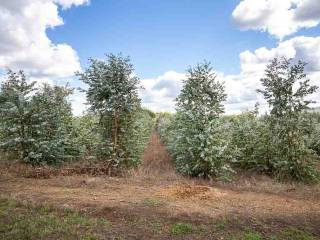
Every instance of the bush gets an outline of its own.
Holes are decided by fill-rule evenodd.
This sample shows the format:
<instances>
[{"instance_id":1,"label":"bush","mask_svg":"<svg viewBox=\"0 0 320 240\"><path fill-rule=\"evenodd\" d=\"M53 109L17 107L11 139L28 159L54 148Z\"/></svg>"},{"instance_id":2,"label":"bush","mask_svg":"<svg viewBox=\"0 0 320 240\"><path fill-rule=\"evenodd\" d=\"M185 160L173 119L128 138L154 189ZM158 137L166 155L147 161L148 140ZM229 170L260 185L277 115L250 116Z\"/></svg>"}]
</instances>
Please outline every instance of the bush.
<instances>
[{"instance_id":1,"label":"bush","mask_svg":"<svg viewBox=\"0 0 320 240\"><path fill-rule=\"evenodd\" d=\"M118 156L117 161L115 165L120 167L135 167L142 163L140 157L144 149L150 138L151 130L153 126L153 120L154 114L147 110L141 109L134 112L124 120L126 123L119 135L119 150L123 151ZM74 129L73 136L75 143L79 144L82 158L101 161L107 160L112 158L112 142L104 134L104 130L99 123L98 118L96 115L89 113L83 116L74 118Z\"/></svg>"},{"instance_id":2,"label":"bush","mask_svg":"<svg viewBox=\"0 0 320 240\"><path fill-rule=\"evenodd\" d=\"M228 118L231 123L231 129L230 127L231 135L231 147L233 148L234 160L235 158L234 165L243 169L270 174L273 170L272 161L272 157L270 153L272 147L270 143L271 137L269 130L267 127L266 120L267 122L266 116L258 117L258 113L256 110L251 112L247 112L234 116Z\"/></svg>"},{"instance_id":3,"label":"bush","mask_svg":"<svg viewBox=\"0 0 320 240\"><path fill-rule=\"evenodd\" d=\"M28 83L25 74L21 71L17 73L9 71L7 75L7 79L1 84L0 97L0 114L1 118L0 129L1 136L0 148L4 151L12 153L20 160L24 161L33 165L44 164L54 164L72 159L77 155L77 151L72 144L70 135L72 130L72 125L71 120L72 116L71 107L67 98L72 93L71 89L65 87L51 86L44 84L40 89L36 89L34 82Z\"/></svg>"}]
</instances>

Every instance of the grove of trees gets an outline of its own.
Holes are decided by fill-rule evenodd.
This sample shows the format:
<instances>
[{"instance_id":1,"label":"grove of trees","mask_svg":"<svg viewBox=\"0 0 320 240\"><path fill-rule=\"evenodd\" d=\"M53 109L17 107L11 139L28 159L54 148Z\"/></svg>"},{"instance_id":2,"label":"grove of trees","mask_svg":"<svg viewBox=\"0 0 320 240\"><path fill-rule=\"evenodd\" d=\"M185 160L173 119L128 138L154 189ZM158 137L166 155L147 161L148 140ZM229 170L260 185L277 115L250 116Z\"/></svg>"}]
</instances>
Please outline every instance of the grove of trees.
<instances>
[{"instance_id":1,"label":"grove of trees","mask_svg":"<svg viewBox=\"0 0 320 240\"><path fill-rule=\"evenodd\" d=\"M157 128L164 142L174 157L176 166L178 171L194 176L202 176L229 179L238 168L267 174L282 180L295 180L309 182L315 182L319 180L319 141L320 113L307 112L311 102L307 97L316 91L317 87L311 85L304 72L305 63L301 62L295 63L291 60L284 58L273 60L266 68L265 77L261 79L263 88L257 91L263 95L269 106L270 112L259 117L258 106L253 110L239 115L229 116L221 116L224 110L222 103L226 97L222 83L217 81L215 75L208 63L203 63L189 70L182 90L176 101L177 111L174 115L161 115L157 122Z\"/></svg>"},{"instance_id":2,"label":"grove of trees","mask_svg":"<svg viewBox=\"0 0 320 240\"><path fill-rule=\"evenodd\" d=\"M85 90L89 110L81 116L73 116L69 97L74 90L67 86L38 85L29 81L23 71L18 72L8 71L5 80L1 82L0 91L0 154L8 159L17 160L33 165L54 165L79 160L97 162L110 168L125 169L139 166L141 162L141 155L149 139L152 128L155 127L161 138L171 154L177 171L188 176L230 180L235 173L240 170L251 171L270 175L282 180L293 180L309 182L319 181L320 135L320 113L310 111L309 95L317 92L317 87L311 85L305 73L305 62L296 62L285 58L275 59L266 67L265 75L261 80L262 88L257 91L266 101L269 107L268 113L260 114L258 104L253 110L237 115L224 115L224 103L227 97L223 82L219 81L209 62L204 62L188 69L186 78L183 82L183 87L176 101L176 113L154 113L141 107L141 100L138 95L140 80L134 73L134 68L128 56L108 54L104 60L90 59L88 68L76 75L88 86Z\"/></svg>"},{"instance_id":3,"label":"grove of trees","mask_svg":"<svg viewBox=\"0 0 320 240\"><path fill-rule=\"evenodd\" d=\"M22 71L15 73L9 69L6 80L2 82L0 94L0 148L9 158L16 159L33 165L50 164L58 164L80 159L86 159L90 161L99 161L109 168L135 167L141 163L140 157L150 136L154 115L151 111L142 109L138 95L139 79L133 76L133 68L129 58L112 54L107 56L105 61L90 59L90 66L82 73L78 73L79 78L89 86L86 91L87 99L90 109L85 115L78 117L72 115L71 105L68 98L74 90L67 87L51 86L47 84L37 87L35 82L29 82Z\"/></svg>"},{"instance_id":4,"label":"grove of trees","mask_svg":"<svg viewBox=\"0 0 320 240\"><path fill-rule=\"evenodd\" d=\"M152 113L141 109L140 103L141 101L138 96L139 82L139 78L134 75L134 70L129 58L118 55L109 54L106 61L90 59L90 66L82 73L78 73L79 78L89 86L86 92L88 102L90 105L90 109L98 119L99 131L101 141L98 147L99 151L98 156L101 159L107 159L109 164L116 166L123 165L128 167L132 166L136 166L140 164L140 156L149 138L152 120Z\"/></svg>"}]
</instances>

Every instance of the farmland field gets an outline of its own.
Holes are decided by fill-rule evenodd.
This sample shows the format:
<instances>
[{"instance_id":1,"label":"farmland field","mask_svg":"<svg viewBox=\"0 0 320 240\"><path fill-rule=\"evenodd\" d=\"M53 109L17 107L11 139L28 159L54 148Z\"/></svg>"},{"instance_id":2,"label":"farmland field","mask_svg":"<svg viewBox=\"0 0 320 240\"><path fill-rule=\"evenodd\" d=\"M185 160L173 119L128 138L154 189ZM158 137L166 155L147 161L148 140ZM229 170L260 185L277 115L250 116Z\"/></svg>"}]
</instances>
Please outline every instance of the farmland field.
<instances>
[{"instance_id":1,"label":"farmland field","mask_svg":"<svg viewBox=\"0 0 320 240\"><path fill-rule=\"evenodd\" d=\"M86 175L54 176L47 179L35 178L24 178L2 171L0 179L0 239L249 239L294 239L299 240L320 239L320 192L319 185L310 186L295 184L281 183L264 176L239 176L232 183L223 183L206 180L185 178L175 172L165 148L159 141L157 134L153 132L150 142L143 156L144 164L138 169L123 177L98 177Z\"/></svg>"}]
</instances>

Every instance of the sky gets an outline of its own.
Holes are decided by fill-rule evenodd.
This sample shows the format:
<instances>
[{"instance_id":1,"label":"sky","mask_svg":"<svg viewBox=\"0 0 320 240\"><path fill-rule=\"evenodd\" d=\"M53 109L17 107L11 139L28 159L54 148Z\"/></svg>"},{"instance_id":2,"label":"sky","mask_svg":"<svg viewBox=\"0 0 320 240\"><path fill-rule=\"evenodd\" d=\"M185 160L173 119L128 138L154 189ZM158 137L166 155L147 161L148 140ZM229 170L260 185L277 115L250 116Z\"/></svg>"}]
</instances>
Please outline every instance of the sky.
<instances>
[{"instance_id":1,"label":"sky","mask_svg":"<svg viewBox=\"0 0 320 240\"><path fill-rule=\"evenodd\" d=\"M0 0L0 75L6 67L14 70L23 69L32 81L63 85L68 83L73 87L87 87L73 74L78 71L83 71L88 65L88 57L103 59L105 53L122 53L130 56L135 68L135 73L141 80L141 85L145 88L139 92L144 107L157 111L174 111L174 100L181 89L186 70L189 67L206 60L211 62L219 80L224 82L228 96L225 104L228 115L252 109L258 101L263 111L267 105L255 89L261 88L260 80L269 61L275 57L284 56L296 60L301 59L308 62L306 70L312 83L320 86L320 7L319 0L203 0L199 1L187 0ZM86 109L84 93L76 91L71 98L74 113L78 115ZM315 106L320 105L320 95L319 91L310 98L318 102Z\"/></svg>"}]
</instances>

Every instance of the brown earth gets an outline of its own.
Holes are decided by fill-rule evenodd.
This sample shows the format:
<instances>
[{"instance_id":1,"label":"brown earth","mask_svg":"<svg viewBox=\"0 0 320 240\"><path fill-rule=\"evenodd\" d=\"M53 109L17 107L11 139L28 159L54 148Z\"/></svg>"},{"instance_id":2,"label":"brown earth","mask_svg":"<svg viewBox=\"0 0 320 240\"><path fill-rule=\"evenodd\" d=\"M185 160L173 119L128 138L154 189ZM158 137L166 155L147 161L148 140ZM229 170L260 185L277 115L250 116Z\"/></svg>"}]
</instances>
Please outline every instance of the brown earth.
<instances>
[{"instance_id":1,"label":"brown earth","mask_svg":"<svg viewBox=\"0 0 320 240\"><path fill-rule=\"evenodd\" d=\"M293 227L311 233L316 239L320 239L320 191L319 186L310 186L278 183L268 177L260 176L242 177L229 184L203 180L189 179L176 174L172 166L170 157L165 148L160 142L157 134L153 132L150 143L143 156L144 163L141 168L131 172L130 176L122 177L95 177L82 175L72 176L56 176L49 179L36 179L15 177L9 174L2 174L0 178L0 196L40 204L48 204L64 208L70 208L82 211L93 216L102 216L112 223L113 229L106 235L106 239L117 239L116 236L120 236L126 239L225 239L226 233L245 231L249 228L259 232L264 236L268 236L284 228ZM170 234L170 226L178 222L190 223L205 230L180 237ZM227 225L226 231L220 231L216 227L222 224ZM158 224L160 229L153 227Z\"/></svg>"}]
</instances>

